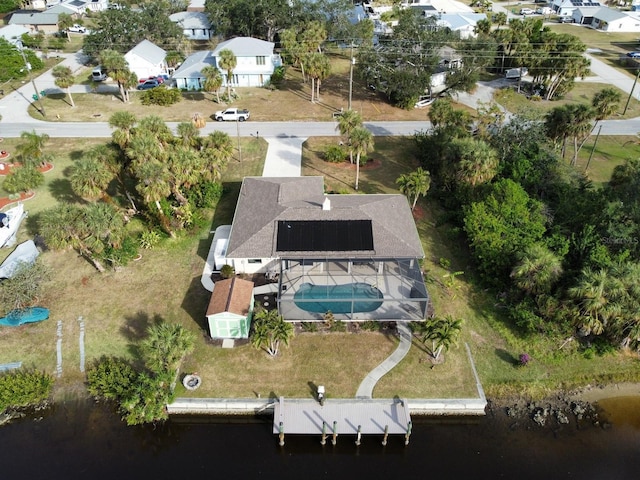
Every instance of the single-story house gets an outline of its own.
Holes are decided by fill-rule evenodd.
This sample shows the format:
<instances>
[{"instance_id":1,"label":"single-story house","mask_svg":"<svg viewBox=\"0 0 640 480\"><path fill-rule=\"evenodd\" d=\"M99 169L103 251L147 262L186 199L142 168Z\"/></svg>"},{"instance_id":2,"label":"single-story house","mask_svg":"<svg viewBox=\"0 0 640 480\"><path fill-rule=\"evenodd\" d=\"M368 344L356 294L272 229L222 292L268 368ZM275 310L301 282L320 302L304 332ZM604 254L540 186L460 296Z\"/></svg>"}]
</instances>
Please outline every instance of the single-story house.
<instances>
[{"instance_id":1,"label":"single-story house","mask_svg":"<svg viewBox=\"0 0 640 480\"><path fill-rule=\"evenodd\" d=\"M51 33L55 33L59 30L58 25L58 14L54 13L50 13L48 12L22 13L13 13L8 23L10 25L20 25L29 29L29 33L33 33L42 32L46 34Z\"/></svg>"},{"instance_id":2,"label":"single-story house","mask_svg":"<svg viewBox=\"0 0 640 480\"><path fill-rule=\"evenodd\" d=\"M58 5L64 5L71 9L76 13L80 15L84 15L87 11L94 12L98 12L108 10L109 0L68 0L63 2Z\"/></svg>"},{"instance_id":3,"label":"single-story house","mask_svg":"<svg viewBox=\"0 0 640 480\"><path fill-rule=\"evenodd\" d=\"M549 3L551 7L557 15L562 16L573 16L575 10L579 7L596 7L601 6L599 2L595 0L553 0Z\"/></svg>"},{"instance_id":4,"label":"single-story house","mask_svg":"<svg viewBox=\"0 0 640 480\"><path fill-rule=\"evenodd\" d=\"M253 289L255 283L236 277L215 282L215 284L206 313L211 338L248 338L253 311L254 303Z\"/></svg>"},{"instance_id":5,"label":"single-story house","mask_svg":"<svg viewBox=\"0 0 640 480\"><path fill-rule=\"evenodd\" d=\"M579 7L574 10L572 14L573 19L575 24L591 25L595 14L601 7L599 6Z\"/></svg>"},{"instance_id":6,"label":"single-story house","mask_svg":"<svg viewBox=\"0 0 640 480\"><path fill-rule=\"evenodd\" d=\"M74 18L78 19L81 15L77 11L77 10L65 3L61 3L51 7L47 9L47 13L56 14L58 15L63 13L70 15Z\"/></svg>"},{"instance_id":7,"label":"single-story house","mask_svg":"<svg viewBox=\"0 0 640 480\"><path fill-rule=\"evenodd\" d=\"M15 44L18 39L25 33L29 33L29 29L21 25L8 25L0 28L0 36L6 40L10 43Z\"/></svg>"},{"instance_id":8,"label":"single-story house","mask_svg":"<svg viewBox=\"0 0 640 480\"><path fill-rule=\"evenodd\" d=\"M432 16L437 16L437 26L448 28L453 32L458 32L461 39L475 38L477 35L476 30L477 22L481 20L486 20L487 18L486 14L482 13L450 13L446 14L438 14Z\"/></svg>"},{"instance_id":9,"label":"single-story house","mask_svg":"<svg viewBox=\"0 0 640 480\"><path fill-rule=\"evenodd\" d=\"M226 249L226 263L233 266L236 273L264 273L267 278L277 279L276 291L279 313L288 321L323 321L324 315L330 310L336 319L348 321L380 320L423 320L427 314L428 296L419 264L424 253L407 198L397 194L344 195L324 193L324 178L317 176L301 177L246 177L243 181Z\"/></svg>"},{"instance_id":10,"label":"single-story house","mask_svg":"<svg viewBox=\"0 0 640 480\"><path fill-rule=\"evenodd\" d=\"M472 7L467 3L453 0L408 0L401 3L405 7L416 8L423 11L427 14L430 12L443 13L441 14L452 13L473 13L474 11Z\"/></svg>"},{"instance_id":11,"label":"single-story house","mask_svg":"<svg viewBox=\"0 0 640 480\"><path fill-rule=\"evenodd\" d=\"M636 12L624 12L606 7L602 7L594 13L591 25L594 28L606 32L640 32L640 14Z\"/></svg>"},{"instance_id":12,"label":"single-story house","mask_svg":"<svg viewBox=\"0 0 640 480\"><path fill-rule=\"evenodd\" d=\"M185 37L191 40L209 40L213 33L211 24L206 14L201 12L194 12L186 11L175 13L169 16L169 19L180 26L183 30Z\"/></svg>"},{"instance_id":13,"label":"single-story house","mask_svg":"<svg viewBox=\"0 0 640 480\"><path fill-rule=\"evenodd\" d=\"M47 4L46 0L27 0L22 2L21 1L23 8L33 10L44 10L47 8Z\"/></svg>"},{"instance_id":14,"label":"single-story house","mask_svg":"<svg viewBox=\"0 0 640 480\"><path fill-rule=\"evenodd\" d=\"M129 69L137 75L139 79L147 78L151 76L156 76L162 74L168 74L168 69L165 61L166 57L166 51L147 40L144 40L124 55L125 59L129 65Z\"/></svg>"},{"instance_id":15,"label":"single-story house","mask_svg":"<svg viewBox=\"0 0 640 480\"><path fill-rule=\"evenodd\" d=\"M281 66L282 62L281 58L279 54L274 53L274 43L250 37L238 37L222 42L211 52L215 60L215 64L221 71L223 78L224 85L229 85L240 87L254 87L263 86L268 83L276 67ZM226 70L220 69L219 60L220 52L225 49L233 52L237 60L237 64L233 72L232 78L228 80Z\"/></svg>"},{"instance_id":16,"label":"single-story house","mask_svg":"<svg viewBox=\"0 0 640 480\"><path fill-rule=\"evenodd\" d=\"M205 79L201 72L204 67L209 66L215 66L215 60L210 51L199 51L189 55L175 72L172 77L175 82L176 87L185 90L202 90Z\"/></svg>"}]
</instances>

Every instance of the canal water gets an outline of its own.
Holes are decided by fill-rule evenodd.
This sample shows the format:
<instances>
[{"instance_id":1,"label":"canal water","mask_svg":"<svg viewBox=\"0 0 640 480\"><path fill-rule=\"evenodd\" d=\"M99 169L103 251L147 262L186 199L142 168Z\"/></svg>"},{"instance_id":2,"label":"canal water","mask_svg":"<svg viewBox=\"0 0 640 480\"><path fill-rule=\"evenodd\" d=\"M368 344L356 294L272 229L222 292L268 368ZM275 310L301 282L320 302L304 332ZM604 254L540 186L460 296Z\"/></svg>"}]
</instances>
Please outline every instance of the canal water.
<instances>
[{"instance_id":1,"label":"canal water","mask_svg":"<svg viewBox=\"0 0 640 480\"><path fill-rule=\"evenodd\" d=\"M414 417L414 426L409 445L404 446L404 438L390 437L386 447L381 446L380 437L363 437L360 447L355 446L355 437L339 436L336 446L319 444L319 437L287 436L285 447L279 447L277 437L272 434L270 418L222 417L176 417L160 427L128 427L107 407L87 402L61 404L31 417L22 418L0 428L0 480L19 480L182 479L186 478L239 479L483 479L487 478L528 479L595 479L620 480L640 478L640 397L627 397L600 402L608 409L603 414L611 423L592 424L538 427L528 419L514 420L499 412L472 421L459 419L437 420Z\"/></svg>"}]
</instances>

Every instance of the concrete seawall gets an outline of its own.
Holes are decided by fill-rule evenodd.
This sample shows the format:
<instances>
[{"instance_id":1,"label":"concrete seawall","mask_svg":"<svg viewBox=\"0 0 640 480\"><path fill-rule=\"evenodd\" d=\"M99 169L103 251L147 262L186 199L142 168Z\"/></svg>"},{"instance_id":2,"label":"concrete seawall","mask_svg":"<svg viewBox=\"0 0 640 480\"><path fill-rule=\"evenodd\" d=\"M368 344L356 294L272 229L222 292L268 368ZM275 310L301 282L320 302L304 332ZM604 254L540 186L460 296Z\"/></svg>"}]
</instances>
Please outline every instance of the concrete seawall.
<instances>
[{"instance_id":1,"label":"concrete seawall","mask_svg":"<svg viewBox=\"0 0 640 480\"><path fill-rule=\"evenodd\" d=\"M170 415L205 414L218 415L272 415L277 399L255 399L251 398L241 399L197 398L178 398L172 403L166 406ZM413 415L442 416L480 416L485 415L486 400L481 398L473 399L407 399L409 411ZM349 401L356 403L358 399L349 399Z\"/></svg>"}]
</instances>

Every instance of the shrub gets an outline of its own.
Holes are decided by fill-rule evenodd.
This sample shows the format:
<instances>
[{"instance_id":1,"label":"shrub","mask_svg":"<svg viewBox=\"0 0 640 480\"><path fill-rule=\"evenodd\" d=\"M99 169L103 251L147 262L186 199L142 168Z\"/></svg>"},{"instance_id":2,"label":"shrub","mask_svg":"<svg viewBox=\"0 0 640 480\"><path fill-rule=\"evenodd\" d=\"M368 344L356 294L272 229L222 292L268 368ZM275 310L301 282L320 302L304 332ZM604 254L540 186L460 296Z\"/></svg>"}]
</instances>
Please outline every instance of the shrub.
<instances>
[{"instance_id":1,"label":"shrub","mask_svg":"<svg viewBox=\"0 0 640 480\"><path fill-rule=\"evenodd\" d=\"M227 279L232 277L232 276L236 274L234 268L230 265L223 265L220 271L220 274L223 279Z\"/></svg>"},{"instance_id":2,"label":"shrub","mask_svg":"<svg viewBox=\"0 0 640 480\"><path fill-rule=\"evenodd\" d=\"M329 145L324 152L325 160L332 163L340 163L345 161L347 157L347 153L343 147L339 145Z\"/></svg>"},{"instance_id":3,"label":"shrub","mask_svg":"<svg viewBox=\"0 0 640 480\"><path fill-rule=\"evenodd\" d=\"M126 236L118 248L109 246L105 249L103 256L114 267L121 266L125 266L134 258L138 255L138 244L133 237Z\"/></svg>"},{"instance_id":4,"label":"shrub","mask_svg":"<svg viewBox=\"0 0 640 480\"><path fill-rule=\"evenodd\" d=\"M44 183L44 174L34 167L24 166L16 169L9 175L8 175L1 186L9 193L14 193L31 190L38 187Z\"/></svg>"},{"instance_id":5,"label":"shrub","mask_svg":"<svg viewBox=\"0 0 640 480\"><path fill-rule=\"evenodd\" d=\"M141 248L146 249L150 249L157 245L160 241L162 237L161 233L156 230L147 230L140 235L139 243Z\"/></svg>"},{"instance_id":6,"label":"shrub","mask_svg":"<svg viewBox=\"0 0 640 480\"><path fill-rule=\"evenodd\" d=\"M275 87L279 87L282 83L284 80L286 72L285 66L281 66L276 68L275 69L271 76L270 81L269 83L275 86Z\"/></svg>"},{"instance_id":7,"label":"shrub","mask_svg":"<svg viewBox=\"0 0 640 480\"><path fill-rule=\"evenodd\" d=\"M302 329L308 332L317 332L318 328L317 322L302 322L301 325Z\"/></svg>"},{"instance_id":8,"label":"shrub","mask_svg":"<svg viewBox=\"0 0 640 480\"><path fill-rule=\"evenodd\" d=\"M182 98L182 92L178 89L172 89L168 88L164 85L159 85L161 86L144 91L141 97L141 103L144 105L153 105L168 106L179 102Z\"/></svg>"},{"instance_id":9,"label":"shrub","mask_svg":"<svg viewBox=\"0 0 640 480\"><path fill-rule=\"evenodd\" d=\"M519 365L525 367L523 366L527 366L531 359L531 357L526 353L522 353L519 357Z\"/></svg>"},{"instance_id":10,"label":"shrub","mask_svg":"<svg viewBox=\"0 0 640 480\"><path fill-rule=\"evenodd\" d=\"M379 329L379 323L371 320L369 320L362 323L361 326L362 329L368 331L378 331Z\"/></svg>"},{"instance_id":11,"label":"shrub","mask_svg":"<svg viewBox=\"0 0 640 480\"><path fill-rule=\"evenodd\" d=\"M53 377L46 373L33 370L19 369L0 375L0 413L10 408L19 408L39 404L45 401L50 395L53 384Z\"/></svg>"},{"instance_id":12,"label":"shrub","mask_svg":"<svg viewBox=\"0 0 640 480\"><path fill-rule=\"evenodd\" d=\"M197 208L212 208L216 206L223 193L223 187L222 183L216 182L205 182L194 186L187 192L187 196L190 202Z\"/></svg>"},{"instance_id":13,"label":"shrub","mask_svg":"<svg viewBox=\"0 0 640 480\"><path fill-rule=\"evenodd\" d=\"M103 356L94 363L87 371L87 389L90 395L95 397L113 401L118 401L126 396L134 383L137 375L133 368L127 360L117 357L109 357Z\"/></svg>"}]
</instances>

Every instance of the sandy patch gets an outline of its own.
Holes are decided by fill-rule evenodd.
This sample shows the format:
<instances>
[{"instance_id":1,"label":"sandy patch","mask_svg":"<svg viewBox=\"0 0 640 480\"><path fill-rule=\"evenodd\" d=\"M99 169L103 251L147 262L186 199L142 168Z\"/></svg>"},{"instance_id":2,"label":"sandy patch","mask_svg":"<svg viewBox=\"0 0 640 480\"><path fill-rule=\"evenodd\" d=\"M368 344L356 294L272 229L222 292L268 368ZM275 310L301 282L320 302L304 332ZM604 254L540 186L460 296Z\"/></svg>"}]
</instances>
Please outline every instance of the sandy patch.
<instances>
[{"instance_id":1,"label":"sandy patch","mask_svg":"<svg viewBox=\"0 0 640 480\"><path fill-rule=\"evenodd\" d=\"M581 389L571 395L571 399L582 400L592 403L603 399L627 396L640 396L640 383L618 383L614 384L599 386L588 386Z\"/></svg>"}]
</instances>

